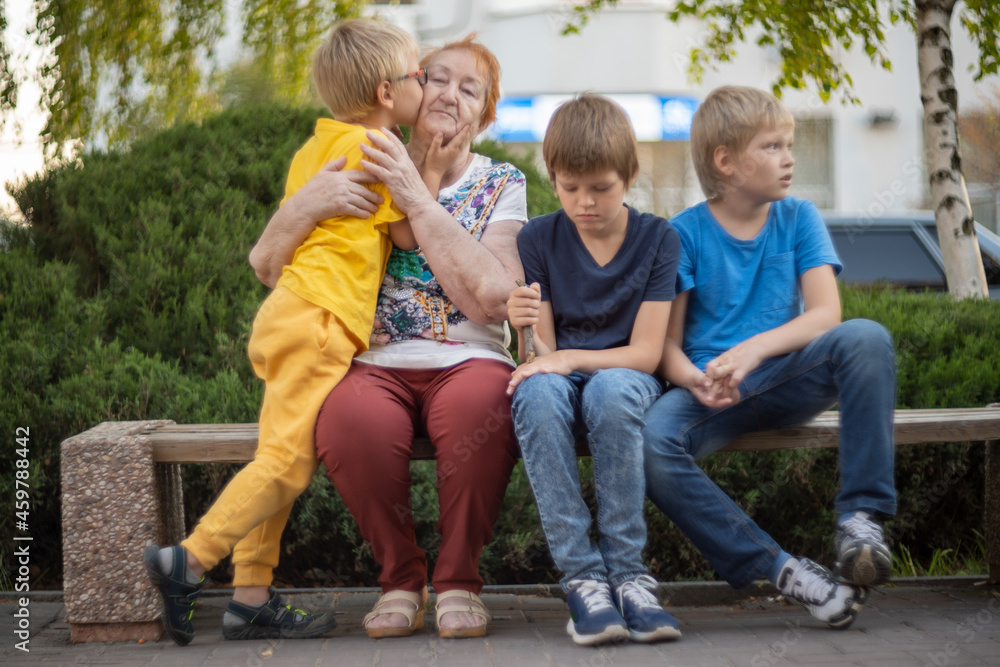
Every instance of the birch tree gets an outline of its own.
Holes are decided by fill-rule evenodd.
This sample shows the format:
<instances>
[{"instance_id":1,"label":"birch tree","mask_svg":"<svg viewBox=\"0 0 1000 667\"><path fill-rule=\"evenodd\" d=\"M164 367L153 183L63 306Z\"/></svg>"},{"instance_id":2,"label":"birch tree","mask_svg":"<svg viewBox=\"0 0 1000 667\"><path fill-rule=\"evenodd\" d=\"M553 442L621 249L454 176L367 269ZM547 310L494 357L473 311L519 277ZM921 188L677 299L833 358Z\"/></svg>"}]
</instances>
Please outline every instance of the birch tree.
<instances>
[{"instance_id":1,"label":"birch tree","mask_svg":"<svg viewBox=\"0 0 1000 667\"><path fill-rule=\"evenodd\" d=\"M705 68L734 58L737 45L753 37L756 45L776 48L781 60L781 70L772 88L779 96L783 88L814 88L824 102L836 95L846 102L857 103L850 74L837 59L837 49L860 47L875 65L891 71L892 63L885 46L887 27L901 22L912 27L917 40L921 98L924 112L924 146L932 207L934 211L950 293L957 298L988 297L988 291L963 173L957 130L958 97L953 74L951 32L954 15L980 51L974 79L997 73L1000 60L1000 2L989 0L887 0L860 2L847 0L680 0L666 15L672 22L691 15L701 20L706 29L702 43L690 51L689 72L698 81ZM618 0L592 0L574 7L574 15L564 32L577 32L595 12L620 4Z\"/></svg>"},{"instance_id":2,"label":"birch tree","mask_svg":"<svg viewBox=\"0 0 1000 667\"><path fill-rule=\"evenodd\" d=\"M914 0L921 97L924 113L924 143L931 197L945 268L949 292L957 298L980 297L988 298L988 288L962 168L958 131L958 96L954 81L950 29L956 2L952 0ZM986 0L981 4L983 19L992 19L992 34L978 34L990 42L984 45L983 55L992 55L992 72L997 70L997 28L1000 23L1000 8L994 0ZM963 18L963 24L968 22L968 12ZM979 29L984 23L977 23L972 27Z\"/></svg>"}]
</instances>

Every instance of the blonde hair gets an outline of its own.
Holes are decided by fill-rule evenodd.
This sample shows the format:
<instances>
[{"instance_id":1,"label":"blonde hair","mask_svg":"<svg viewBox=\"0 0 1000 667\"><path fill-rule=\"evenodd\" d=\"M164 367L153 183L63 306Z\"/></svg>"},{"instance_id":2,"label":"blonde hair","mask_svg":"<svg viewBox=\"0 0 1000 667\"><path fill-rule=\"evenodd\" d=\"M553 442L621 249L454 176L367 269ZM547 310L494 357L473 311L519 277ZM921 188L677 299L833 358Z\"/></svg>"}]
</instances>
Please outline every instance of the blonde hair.
<instances>
[{"instance_id":1,"label":"blonde hair","mask_svg":"<svg viewBox=\"0 0 1000 667\"><path fill-rule=\"evenodd\" d=\"M694 115L691 128L690 143L694 168L705 196L710 200L722 195L724 182L715 165L715 153L717 148L726 147L738 158L742 155L752 138L761 130L795 128L794 117L774 95L755 88L743 86L722 86L711 91Z\"/></svg>"},{"instance_id":2,"label":"blonde hair","mask_svg":"<svg viewBox=\"0 0 1000 667\"><path fill-rule=\"evenodd\" d=\"M378 19L349 19L335 23L326 39L315 52L312 65L314 82L321 98L336 119L345 122L356 122L365 118L378 107L377 88L384 81L388 81L394 93L404 83L398 79L404 75L408 56L420 53L414 38L401 28Z\"/></svg>"},{"instance_id":3,"label":"blonde hair","mask_svg":"<svg viewBox=\"0 0 1000 667\"><path fill-rule=\"evenodd\" d=\"M479 73L484 77L485 88L484 107L480 117L480 123L479 130L483 130L495 121L497 103L500 96L500 83L501 72L498 59L487 47L477 40L477 35L473 32L458 41L447 43L427 53L421 60L421 66L426 67L434 57L445 51L452 50L464 50L469 52L474 56Z\"/></svg>"},{"instance_id":4,"label":"blonde hair","mask_svg":"<svg viewBox=\"0 0 1000 667\"><path fill-rule=\"evenodd\" d=\"M543 157L550 178L554 183L556 172L578 175L610 170L614 170L628 186L638 171L637 145L633 128L625 111L616 103L606 97L592 94L583 94L560 105L551 118L543 142Z\"/></svg>"}]
</instances>

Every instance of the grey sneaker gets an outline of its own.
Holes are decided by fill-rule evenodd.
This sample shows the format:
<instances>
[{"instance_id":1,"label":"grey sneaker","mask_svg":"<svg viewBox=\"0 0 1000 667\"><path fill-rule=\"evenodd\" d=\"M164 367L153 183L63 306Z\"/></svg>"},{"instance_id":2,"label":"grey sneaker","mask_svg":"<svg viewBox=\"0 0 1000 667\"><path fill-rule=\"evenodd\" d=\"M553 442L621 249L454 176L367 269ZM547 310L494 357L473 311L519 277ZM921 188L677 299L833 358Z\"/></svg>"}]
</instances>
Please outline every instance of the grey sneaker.
<instances>
[{"instance_id":1,"label":"grey sneaker","mask_svg":"<svg viewBox=\"0 0 1000 667\"><path fill-rule=\"evenodd\" d=\"M337 623L332 613L313 614L282 603L280 595L273 591L270 600L261 606L249 606L230 600L223 624L223 637L232 640L247 640L273 638L286 638L301 639L318 637L335 628Z\"/></svg>"},{"instance_id":2,"label":"grey sneaker","mask_svg":"<svg viewBox=\"0 0 1000 667\"><path fill-rule=\"evenodd\" d=\"M867 598L867 589L838 582L827 569L806 558L797 559L793 557L788 560L779 573L777 585L782 595L801 604L816 618L837 629L845 629L852 623L862 608Z\"/></svg>"},{"instance_id":3,"label":"grey sneaker","mask_svg":"<svg viewBox=\"0 0 1000 667\"><path fill-rule=\"evenodd\" d=\"M845 582L859 586L871 587L887 583L891 574L891 554L884 538L882 528L867 513L860 512L839 526L836 537L837 560L834 569L836 574Z\"/></svg>"}]
</instances>

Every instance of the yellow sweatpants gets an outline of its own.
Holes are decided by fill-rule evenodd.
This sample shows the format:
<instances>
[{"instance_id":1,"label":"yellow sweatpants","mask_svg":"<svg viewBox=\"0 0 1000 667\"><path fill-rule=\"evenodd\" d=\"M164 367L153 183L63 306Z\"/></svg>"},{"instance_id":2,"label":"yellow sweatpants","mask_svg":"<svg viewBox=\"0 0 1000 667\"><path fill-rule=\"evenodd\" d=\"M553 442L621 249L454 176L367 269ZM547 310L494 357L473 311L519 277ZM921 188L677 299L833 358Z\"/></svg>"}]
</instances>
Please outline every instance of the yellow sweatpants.
<instances>
[{"instance_id":1,"label":"yellow sweatpants","mask_svg":"<svg viewBox=\"0 0 1000 667\"><path fill-rule=\"evenodd\" d=\"M315 426L319 410L329 393L345 375L353 358L362 348L332 313L301 298L286 288L278 286L263 303L255 319L248 350L256 374L265 381L265 389L259 422L259 441L254 460L236 474L182 545L206 568L212 568L241 542L233 560L261 563L260 569L268 568L265 585L270 583L270 570L277 562L281 533L294 501L307 487L318 465L315 450ZM244 540L253 530L254 535Z\"/></svg>"}]
</instances>

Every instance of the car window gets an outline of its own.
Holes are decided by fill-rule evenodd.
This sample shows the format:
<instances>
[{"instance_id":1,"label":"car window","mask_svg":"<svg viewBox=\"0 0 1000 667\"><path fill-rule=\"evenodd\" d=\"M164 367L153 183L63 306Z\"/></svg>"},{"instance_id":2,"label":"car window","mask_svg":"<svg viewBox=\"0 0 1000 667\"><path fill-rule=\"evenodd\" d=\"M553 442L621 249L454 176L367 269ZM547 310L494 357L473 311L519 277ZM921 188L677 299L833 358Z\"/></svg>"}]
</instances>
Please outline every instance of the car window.
<instances>
[{"instance_id":1,"label":"car window","mask_svg":"<svg viewBox=\"0 0 1000 667\"><path fill-rule=\"evenodd\" d=\"M943 289L946 285L944 273L909 228L897 228L884 230L868 229L860 232L854 229L830 229L831 237L844 268L839 277L846 282L872 282L883 278L892 283L905 286L924 286Z\"/></svg>"},{"instance_id":2,"label":"car window","mask_svg":"<svg viewBox=\"0 0 1000 667\"><path fill-rule=\"evenodd\" d=\"M995 241L987 237L991 236L989 231L984 231L980 228L979 241L984 270L987 280L987 284L992 287L1000 286L1000 248ZM937 232L935 224L932 221L925 226L926 230L937 240ZM995 291L991 289L991 294Z\"/></svg>"}]
</instances>

